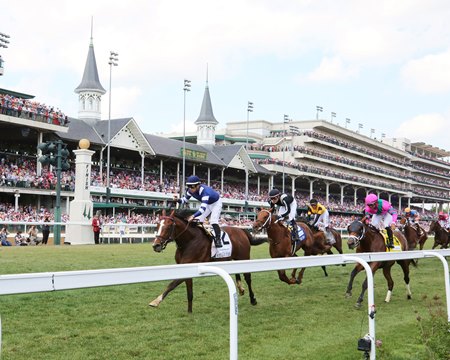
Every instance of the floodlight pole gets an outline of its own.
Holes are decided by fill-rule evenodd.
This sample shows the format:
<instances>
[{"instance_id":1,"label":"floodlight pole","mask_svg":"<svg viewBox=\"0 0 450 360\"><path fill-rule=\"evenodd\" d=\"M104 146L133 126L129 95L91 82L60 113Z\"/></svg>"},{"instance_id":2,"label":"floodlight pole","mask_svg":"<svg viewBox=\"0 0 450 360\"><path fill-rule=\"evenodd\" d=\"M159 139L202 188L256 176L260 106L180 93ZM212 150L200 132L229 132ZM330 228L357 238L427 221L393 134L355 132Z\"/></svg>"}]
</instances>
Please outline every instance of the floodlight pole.
<instances>
[{"instance_id":1,"label":"floodlight pole","mask_svg":"<svg viewBox=\"0 0 450 360\"><path fill-rule=\"evenodd\" d=\"M110 51L110 55L108 63L110 67L109 88L109 102L108 125L108 132L107 155L107 173L106 196L106 200L108 204L110 200L110 154L111 132L111 98L112 76L112 66L118 66L118 53L116 52Z\"/></svg>"},{"instance_id":2,"label":"floodlight pole","mask_svg":"<svg viewBox=\"0 0 450 360\"><path fill-rule=\"evenodd\" d=\"M180 196L182 196L185 190L185 181L186 175L185 177L186 167L186 153L185 149L186 139L186 93L191 90L190 89L191 85L191 81L185 79L184 81L184 85L183 89L184 93L183 110L183 135L182 156L182 185L180 189Z\"/></svg>"},{"instance_id":3,"label":"floodlight pole","mask_svg":"<svg viewBox=\"0 0 450 360\"><path fill-rule=\"evenodd\" d=\"M54 245L60 245L61 233L61 224L60 226L61 218L61 177L62 163L61 158L62 142L63 141L59 140L55 142L57 146L57 152L56 156L57 160L56 173L57 178L56 187L56 204L54 212L54 216L56 224L54 228Z\"/></svg>"}]
</instances>

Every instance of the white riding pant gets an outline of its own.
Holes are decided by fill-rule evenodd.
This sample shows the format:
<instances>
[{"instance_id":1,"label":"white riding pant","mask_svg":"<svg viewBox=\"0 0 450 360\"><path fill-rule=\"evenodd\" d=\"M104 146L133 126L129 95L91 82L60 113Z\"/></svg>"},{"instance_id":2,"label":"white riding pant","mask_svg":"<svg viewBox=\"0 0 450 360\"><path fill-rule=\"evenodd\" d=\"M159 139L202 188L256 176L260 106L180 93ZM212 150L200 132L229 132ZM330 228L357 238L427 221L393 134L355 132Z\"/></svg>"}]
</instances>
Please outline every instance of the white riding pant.
<instances>
[{"instance_id":1,"label":"white riding pant","mask_svg":"<svg viewBox=\"0 0 450 360\"><path fill-rule=\"evenodd\" d=\"M206 205L206 208L204 212L199 216L195 218L200 222L204 222L206 218L210 215L210 224L219 224L222 208L222 199L220 198L214 203Z\"/></svg>"},{"instance_id":2,"label":"white riding pant","mask_svg":"<svg viewBox=\"0 0 450 360\"><path fill-rule=\"evenodd\" d=\"M328 227L330 223L329 218L329 212L327 211L320 215L316 223L316 225L320 230L324 231L326 227Z\"/></svg>"},{"instance_id":3,"label":"white riding pant","mask_svg":"<svg viewBox=\"0 0 450 360\"><path fill-rule=\"evenodd\" d=\"M371 222L372 225L379 230L381 230L391 225L392 221L392 216L389 212L384 214L376 214L372 215Z\"/></svg>"}]
</instances>

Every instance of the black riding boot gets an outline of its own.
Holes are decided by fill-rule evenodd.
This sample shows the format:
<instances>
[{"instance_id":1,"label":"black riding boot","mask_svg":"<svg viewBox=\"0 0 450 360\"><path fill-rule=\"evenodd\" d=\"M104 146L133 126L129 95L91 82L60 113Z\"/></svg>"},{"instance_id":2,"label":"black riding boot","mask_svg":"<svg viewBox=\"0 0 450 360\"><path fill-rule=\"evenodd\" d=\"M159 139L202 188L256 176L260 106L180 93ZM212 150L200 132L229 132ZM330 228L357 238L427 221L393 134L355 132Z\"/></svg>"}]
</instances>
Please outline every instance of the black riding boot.
<instances>
[{"instance_id":1,"label":"black riding boot","mask_svg":"<svg viewBox=\"0 0 450 360\"><path fill-rule=\"evenodd\" d=\"M214 241L216 248L218 248L222 247L221 237L221 233L220 228L218 224L212 224L212 226L214 230L215 236Z\"/></svg>"},{"instance_id":2,"label":"black riding boot","mask_svg":"<svg viewBox=\"0 0 450 360\"><path fill-rule=\"evenodd\" d=\"M295 220L291 220L290 224L291 224L293 230L292 231L292 240L295 242L299 240L298 235L298 226Z\"/></svg>"},{"instance_id":3,"label":"black riding boot","mask_svg":"<svg viewBox=\"0 0 450 360\"><path fill-rule=\"evenodd\" d=\"M388 242L386 246L391 249L394 248L393 239L393 232L390 226L389 226L385 228L387 232L388 238Z\"/></svg>"}]
</instances>

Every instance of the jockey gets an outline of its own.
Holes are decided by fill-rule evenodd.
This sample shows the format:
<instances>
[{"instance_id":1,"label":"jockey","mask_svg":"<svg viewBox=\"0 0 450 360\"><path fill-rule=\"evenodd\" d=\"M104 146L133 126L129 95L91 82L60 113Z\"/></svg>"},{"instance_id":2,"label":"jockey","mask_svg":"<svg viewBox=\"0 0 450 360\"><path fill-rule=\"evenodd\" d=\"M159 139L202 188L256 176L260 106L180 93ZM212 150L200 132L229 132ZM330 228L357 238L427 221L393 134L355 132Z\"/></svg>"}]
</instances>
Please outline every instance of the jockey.
<instances>
[{"instance_id":1,"label":"jockey","mask_svg":"<svg viewBox=\"0 0 450 360\"><path fill-rule=\"evenodd\" d=\"M219 194L212 188L201 183L200 179L194 175L188 177L186 182L187 188L185 195L181 199L176 199L178 203L183 204L189 202L190 198L193 197L198 200L201 204L198 210L193 215L189 216L188 221L191 222L195 219L202 224L210 214L210 222L214 230L215 235L214 242L216 247L218 248L222 247L219 222L222 209L222 200Z\"/></svg>"},{"instance_id":2,"label":"jockey","mask_svg":"<svg viewBox=\"0 0 450 360\"><path fill-rule=\"evenodd\" d=\"M450 225L448 221L448 215L441 211L438 215L438 222L441 227L446 231L448 232Z\"/></svg>"},{"instance_id":3,"label":"jockey","mask_svg":"<svg viewBox=\"0 0 450 360\"><path fill-rule=\"evenodd\" d=\"M329 217L329 213L325 206L324 206L317 201L318 200L314 198L309 201L309 205L307 205L308 211L307 215L309 219L313 218L310 225L320 230L324 231L327 239L333 238L329 228L330 224Z\"/></svg>"},{"instance_id":4,"label":"jockey","mask_svg":"<svg viewBox=\"0 0 450 360\"><path fill-rule=\"evenodd\" d=\"M419 235L422 235L423 232L419 224L420 216L418 211L411 209L408 207L404 209L404 211L406 220L413 226L414 226Z\"/></svg>"},{"instance_id":5,"label":"jockey","mask_svg":"<svg viewBox=\"0 0 450 360\"><path fill-rule=\"evenodd\" d=\"M278 189L274 188L269 192L269 204L271 209L275 209L278 205L278 217L277 222L282 220L286 220L294 229L293 234L294 235L293 240L298 240L298 228L295 219L297 212L297 202L290 194L281 193Z\"/></svg>"},{"instance_id":6,"label":"jockey","mask_svg":"<svg viewBox=\"0 0 450 360\"><path fill-rule=\"evenodd\" d=\"M388 237L388 241L387 248L394 248L393 241L393 231L391 225L395 225L397 218L397 212L393 206L388 201L381 199L380 200L376 194L368 194L365 199L365 213L372 215L370 222L372 226L379 230L386 229Z\"/></svg>"}]
</instances>

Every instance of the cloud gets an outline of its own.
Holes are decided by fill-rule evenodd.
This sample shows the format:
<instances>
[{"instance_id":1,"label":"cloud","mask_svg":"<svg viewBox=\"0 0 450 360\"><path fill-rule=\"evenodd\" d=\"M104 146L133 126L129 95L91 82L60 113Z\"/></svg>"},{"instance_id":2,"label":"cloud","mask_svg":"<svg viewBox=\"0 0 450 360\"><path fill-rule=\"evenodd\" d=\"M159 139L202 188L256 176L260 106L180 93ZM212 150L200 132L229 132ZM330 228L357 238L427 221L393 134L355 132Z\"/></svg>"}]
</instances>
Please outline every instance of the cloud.
<instances>
[{"instance_id":1,"label":"cloud","mask_svg":"<svg viewBox=\"0 0 450 360\"><path fill-rule=\"evenodd\" d=\"M450 90L450 49L445 52L438 54L427 55L419 59L409 61L403 68L401 72L402 80L404 81L405 85L419 92L428 94L435 93L443 93Z\"/></svg>"},{"instance_id":2,"label":"cloud","mask_svg":"<svg viewBox=\"0 0 450 360\"><path fill-rule=\"evenodd\" d=\"M422 114L414 117L400 124L400 125L395 131L396 137L405 137L413 141L420 141L431 142L437 146L443 146L445 142L448 142L446 133L447 133L448 124L449 120L444 115L436 113L431 113L429 114ZM437 144L438 142L442 144Z\"/></svg>"},{"instance_id":3,"label":"cloud","mask_svg":"<svg viewBox=\"0 0 450 360\"><path fill-rule=\"evenodd\" d=\"M355 67L347 66L343 63L341 59L337 58L329 58L327 57L323 59L318 67L306 76L306 79L313 82L331 81L340 80L344 80L348 78L357 77L359 70Z\"/></svg>"}]
</instances>

